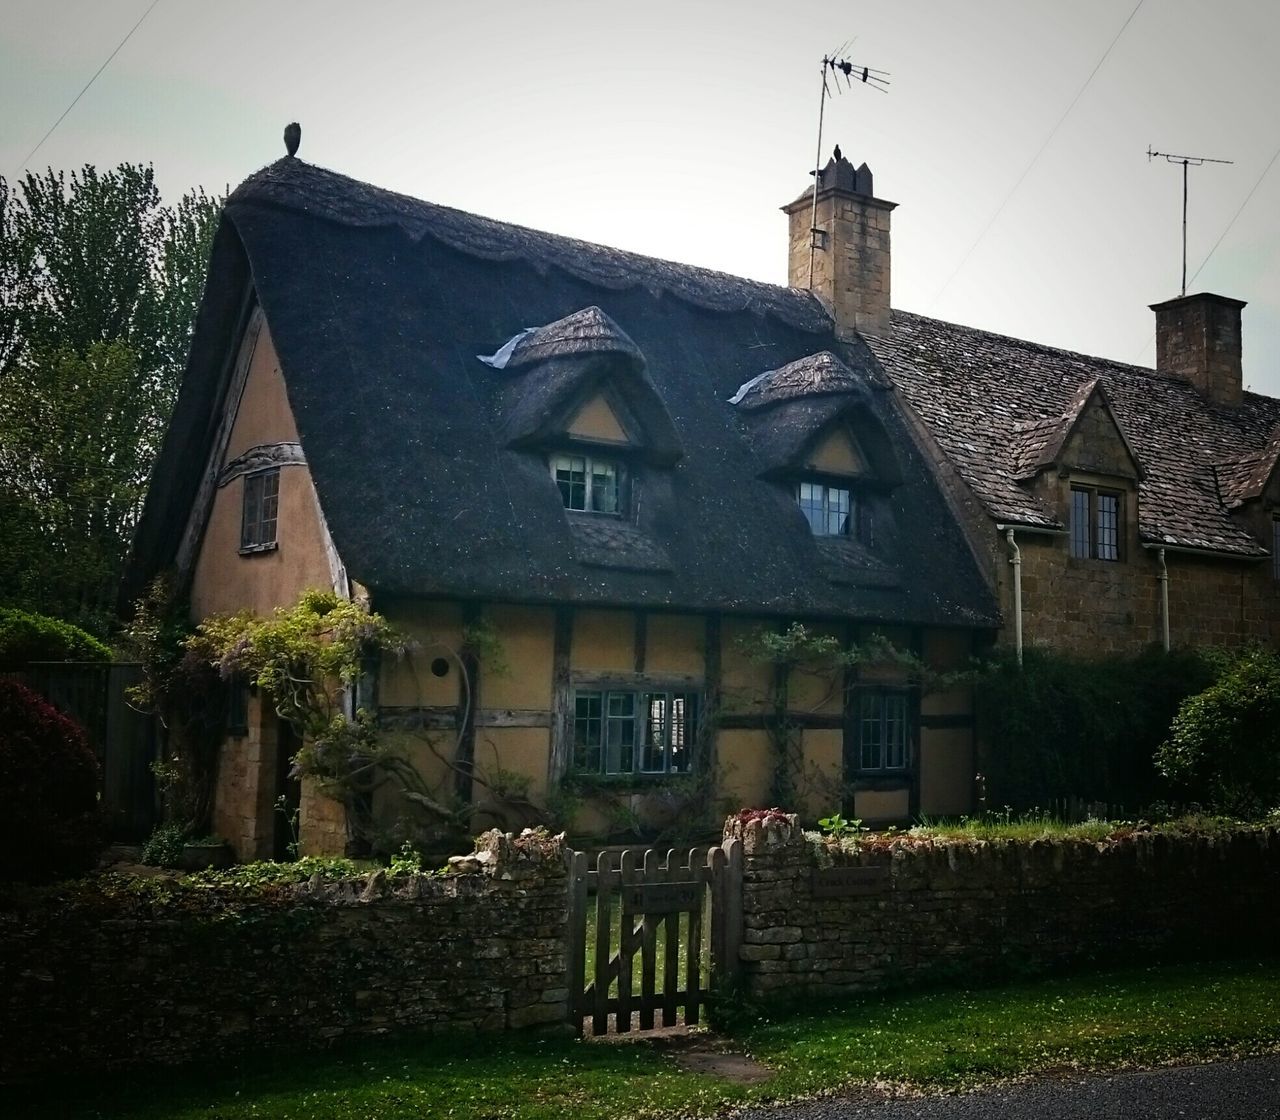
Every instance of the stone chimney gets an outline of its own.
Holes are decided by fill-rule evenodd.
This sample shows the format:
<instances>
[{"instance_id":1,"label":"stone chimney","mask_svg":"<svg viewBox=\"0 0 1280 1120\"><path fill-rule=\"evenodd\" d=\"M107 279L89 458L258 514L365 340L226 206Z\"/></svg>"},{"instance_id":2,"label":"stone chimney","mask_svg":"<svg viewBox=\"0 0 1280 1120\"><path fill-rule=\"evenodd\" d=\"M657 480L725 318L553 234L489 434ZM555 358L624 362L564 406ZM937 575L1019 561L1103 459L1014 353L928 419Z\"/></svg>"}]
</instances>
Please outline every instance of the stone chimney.
<instances>
[{"instance_id":1,"label":"stone chimney","mask_svg":"<svg viewBox=\"0 0 1280 1120\"><path fill-rule=\"evenodd\" d=\"M819 177L815 216L811 188L783 209L789 218L789 285L812 290L832 314L838 336L847 338L857 334L883 335L889 332L890 290L890 215L896 204L873 197L872 173L865 163L856 169L837 148Z\"/></svg>"},{"instance_id":2,"label":"stone chimney","mask_svg":"<svg viewBox=\"0 0 1280 1120\"><path fill-rule=\"evenodd\" d=\"M1189 380L1206 398L1217 404L1237 407L1243 400L1242 367L1241 310L1246 306L1245 302L1208 293L1201 293L1181 297L1150 306L1156 316L1156 370Z\"/></svg>"}]
</instances>

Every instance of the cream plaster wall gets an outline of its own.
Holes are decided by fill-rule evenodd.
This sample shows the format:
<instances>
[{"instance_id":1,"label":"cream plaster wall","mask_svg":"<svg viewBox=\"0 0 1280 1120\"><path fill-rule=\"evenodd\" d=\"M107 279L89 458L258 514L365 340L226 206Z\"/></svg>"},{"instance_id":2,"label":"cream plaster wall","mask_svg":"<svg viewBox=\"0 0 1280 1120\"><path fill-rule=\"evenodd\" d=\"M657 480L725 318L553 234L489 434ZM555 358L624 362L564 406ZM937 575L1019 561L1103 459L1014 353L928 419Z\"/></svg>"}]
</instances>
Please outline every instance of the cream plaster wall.
<instances>
[{"instance_id":1,"label":"cream plaster wall","mask_svg":"<svg viewBox=\"0 0 1280 1120\"><path fill-rule=\"evenodd\" d=\"M579 411L568 428L568 434L581 438L621 444L629 443L627 436L613 411L603 397L597 396L587 402Z\"/></svg>"},{"instance_id":2,"label":"cream plaster wall","mask_svg":"<svg viewBox=\"0 0 1280 1120\"><path fill-rule=\"evenodd\" d=\"M274 607L293 603L307 587L332 588L333 581L320 509L307 466L294 464L280 467L277 549L240 556L244 476L239 476L217 489L195 562L191 588L191 607L194 618L246 609L267 615ZM264 323L257 340L225 454L217 466L218 471L252 446L298 441L298 435L269 331Z\"/></svg>"},{"instance_id":3,"label":"cream plaster wall","mask_svg":"<svg viewBox=\"0 0 1280 1120\"><path fill-rule=\"evenodd\" d=\"M633 612L620 610L580 610L575 613L571 657L572 669L632 672L635 667L635 621Z\"/></svg>"}]
</instances>

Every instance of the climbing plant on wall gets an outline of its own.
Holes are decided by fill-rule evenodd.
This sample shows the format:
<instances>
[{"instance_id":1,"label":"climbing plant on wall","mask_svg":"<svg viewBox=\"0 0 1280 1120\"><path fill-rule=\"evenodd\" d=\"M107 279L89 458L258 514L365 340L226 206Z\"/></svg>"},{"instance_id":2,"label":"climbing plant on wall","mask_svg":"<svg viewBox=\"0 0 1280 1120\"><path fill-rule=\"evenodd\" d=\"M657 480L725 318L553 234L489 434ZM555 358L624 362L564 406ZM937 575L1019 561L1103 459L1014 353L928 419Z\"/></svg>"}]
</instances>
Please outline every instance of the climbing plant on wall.
<instances>
[{"instance_id":1,"label":"climbing plant on wall","mask_svg":"<svg viewBox=\"0 0 1280 1120\"><path fill-rule=\"evenodd\" d=\"M797 622L783 628L759 628L738 641L739 650L749 661L771 667L771 679L764 695L748 698L766 711L766 727L771 747L771 783L768 800L783 807L799 805L805 773L801 724L794 719L793 692L798 676L815 678L823 686L818 701L810 706L815 712L851 685L851 671L874 668L891 670L897 680L924 693L956 687L968 676L965 672L942 673L933 669L919 656L898 647L883 634L873 633L860 642L846 644L834 635L824 634ZM845 800L847 783L813 775L813 780L823 787L821 794L838 805Z\"/></svg>"},{"instance_id":2,"label":"climbing plant on wall","mask_svg":"<svg viewBox=\"0 0 1280 1120\"><path fill-rule=\"evenodd\" d=\"M261 692L294 729L302 744L292 762L295 776L314 779L320 791L342 802L353 841L359 849L397 851L405 839L425 847L456 845L470 834L473 815L479 810L507 825L512 815L524 821L541 815L528 799L527 784L497 766L487 769L460 758L461 729L468 719L464 710L455 733L435 733L420 728L412 734L439 763L443 776L430 781L396 738L385 735L375 713L363 705L360 693L365 680L389 659L411 659L422 650L447 653L462 675L466 709L475 702L467 663L484 664L489 672L503 672L504 659L500 639L482 619L465 628L460 649L439 641L415 642L361 602L341 598L330 591L307 590L295 604L264 617L247 612L209 617L186 639L186 649L216 668L223 681L239 677ZM383 835L372 813L372 797L380 790L392 790L419 820L417 826L402 813L398 835ZM484 793L474 801L459 796L452 778L461 772Z\"/></svg>"}]
</instances>

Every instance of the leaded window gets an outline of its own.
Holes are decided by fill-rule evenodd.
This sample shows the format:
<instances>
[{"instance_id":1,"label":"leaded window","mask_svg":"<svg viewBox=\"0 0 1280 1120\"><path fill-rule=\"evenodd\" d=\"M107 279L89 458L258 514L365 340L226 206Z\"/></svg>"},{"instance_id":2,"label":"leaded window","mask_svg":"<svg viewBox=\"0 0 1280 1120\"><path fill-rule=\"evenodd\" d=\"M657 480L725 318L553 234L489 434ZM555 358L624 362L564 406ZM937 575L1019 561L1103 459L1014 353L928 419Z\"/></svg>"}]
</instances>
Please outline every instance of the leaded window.
<instances>
[{"instance_id":1,"label":"leaded window","mask_svg":"<svg viewBox=\"0 0 1280 1120\"><path fill-rule=\"evenodd\" d=\"M851 531L853 502L850 490L817 482L802 481L797 484L796 494L798 503L807 520L814 535L821 536L848 535Z\"/></svg>"},{"instance_id":2,"label":"leaded window","mask_svg":"<svg viewBox=\"0 0 1280 1120\"><path fill-rule=\"evenodd\" d=\"M255 551L273 548L277 542L277 528L279 493L279 467L244 475L242 519L241 551Z\"/></svg>"},{"instance_id":3,"label":"leaded window","mask_svg":"<svg viewBox=\"0 0 1280 1120\"><path fill-rule=\"evenodd\" d=\"M696 728L697 694L660 691L580 690L575 694L574 769L581 772L608 775L688 773Z\"/></svg>"},{"instance_id":4,"label":"leaded window","mask_svg":"<svg viewBox=\"0 0 1280 1120\"><path fill-rule=\"evenodd\" d=\"M859 769L866 771L905 770L909 763L908 695L902 691L863 692L858 698L858 747Z\"/></svg>"},{"instance_id":5,"label":"leaded window","mask_svg":"<svg viewBox=\"0 0 1280 1120\"><path fill-rule=\"evenodd\" d=\"M1073 486L1071 490L1070 525L1070 549L1072 557L1116 561L1120 560L1120 547L1122 494L1085 487Z\"/></svg>"},{"instance_id":6,"label":"leaded window","mask_svg":"<svg viewBox=\"0 0 1280 1120\"><path fill-rule=\"evenodd\" d=\"M611 514L621 513L621 467L616 461L582 454L558 454L551 458L551 470L561 494L566 509Z\"/></svg>"}]
</instances>

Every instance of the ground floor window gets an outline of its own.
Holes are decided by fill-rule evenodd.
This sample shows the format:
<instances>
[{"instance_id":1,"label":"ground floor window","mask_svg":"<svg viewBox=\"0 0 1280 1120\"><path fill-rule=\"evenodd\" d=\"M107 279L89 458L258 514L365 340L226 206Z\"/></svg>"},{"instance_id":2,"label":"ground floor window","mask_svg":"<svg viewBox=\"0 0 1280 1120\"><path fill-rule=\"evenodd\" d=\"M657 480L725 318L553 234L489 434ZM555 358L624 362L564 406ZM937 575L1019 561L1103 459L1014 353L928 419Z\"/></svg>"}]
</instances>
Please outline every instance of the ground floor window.
<instances>
[{"instance_id":1,"label":"ground floor window","mask_svg":"<svg viewBox=\"0 0 1280 1120\"><path fill-rule=\"evenodd\" d=\"M689 769L696 728L698 701L696 694L658 691L580 690L575 693L574 766L578 772L612 775L687 773Z\"/></svg>"},{"instance_id":2,"label":"ground floor window","mask_svg":"<svg viewBox=\"0 0 1280 1120\"><path fill-rule=\"evenodd\" d=\"M910 762L908 706L908 693L900 691L863 692L857 699L857 724L859 769L865 771L905 770Z\"/></svg>"}]
</instances>

